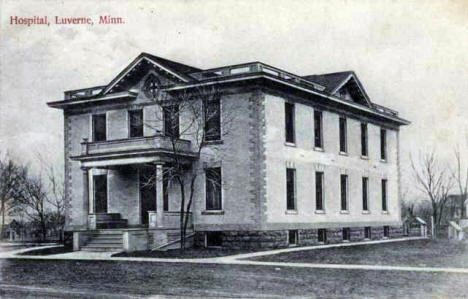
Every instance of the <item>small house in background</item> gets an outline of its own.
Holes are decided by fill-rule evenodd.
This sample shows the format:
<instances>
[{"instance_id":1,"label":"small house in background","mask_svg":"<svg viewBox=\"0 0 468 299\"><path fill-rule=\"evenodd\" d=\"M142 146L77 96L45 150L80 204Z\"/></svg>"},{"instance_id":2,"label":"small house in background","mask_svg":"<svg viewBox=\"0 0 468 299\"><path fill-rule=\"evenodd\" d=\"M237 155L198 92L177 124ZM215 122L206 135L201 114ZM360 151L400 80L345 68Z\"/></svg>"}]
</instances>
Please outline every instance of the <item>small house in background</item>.
<instances>
[{"instance_id":1,"label":"small house in background","mask_svg":"<svg viewBox=\"0 0 468 299\"><path fill-rule=\"evenodd\" d=\"M428 235L428 230L427 223L422 218L409 215L403 219L403 231L405 236L416 236L427 237Z\"/></svg>"}]
</instances>

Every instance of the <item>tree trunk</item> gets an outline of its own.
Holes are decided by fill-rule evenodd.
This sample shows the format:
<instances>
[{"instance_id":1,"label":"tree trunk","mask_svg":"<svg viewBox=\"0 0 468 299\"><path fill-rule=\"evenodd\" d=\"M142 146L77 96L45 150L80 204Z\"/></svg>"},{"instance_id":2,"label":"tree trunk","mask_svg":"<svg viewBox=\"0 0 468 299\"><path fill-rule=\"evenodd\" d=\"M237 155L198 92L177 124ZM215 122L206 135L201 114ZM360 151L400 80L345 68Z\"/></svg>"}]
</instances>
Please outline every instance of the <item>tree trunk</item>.
<instances>
[{"instance_id":1,"label":"tree trunk","mask_svg":"<svg viewBox=\"0 0 468 299\"><path fill-rule=\"evenodd\" d=\"M178 181L180 186L181 198L180 217L180 230L181 246L181 250L184 251L185 249L185 241L184 224L185 196L185 188L183 180L180 179L180 177L178 177Z\"/></svg>"},{"instance_id":2,"label":"tree trunk","mask_svg":"<svg viewBox=\"0 0 468 299\"><path fill-rule=\"evenodd\" d=\"M5 202L3 199L1 204L2 216L2 221L0 235L0 239L2 239L4 235L5 219Z\"/></svg>"}]
</instances>

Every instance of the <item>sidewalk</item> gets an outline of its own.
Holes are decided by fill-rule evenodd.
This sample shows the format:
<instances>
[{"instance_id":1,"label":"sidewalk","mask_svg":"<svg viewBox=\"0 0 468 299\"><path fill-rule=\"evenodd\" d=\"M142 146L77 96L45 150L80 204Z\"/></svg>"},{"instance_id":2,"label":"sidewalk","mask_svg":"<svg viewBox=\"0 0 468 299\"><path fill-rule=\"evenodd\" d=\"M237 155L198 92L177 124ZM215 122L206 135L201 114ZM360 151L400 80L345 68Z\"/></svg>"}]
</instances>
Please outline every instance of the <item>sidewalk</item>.
<instances>
[{"instance_id":1,"label":"sidewalk","mask_svg":"<svg viewBox=\"0 0 468 299\"><path fill-rule=\"evenodd\" d=\"M30 250L42 249L55 247L57 246L47 246L23 249L6 252L0 252L0 259L19 259L42 260L71 260L94 261L113 261L136 262L175 263L191 263L214 264L248 265L257 266L284 267L306 268L329 269L364 270L387 271L437 272L438 273L449 273L468 274L468 268L450 268L428 267L404 266L371 265L349 264L328 264L306 263L274 262L268 262L243 260L249 258L272 255L283 253L330 248L346 247L353 246L371 244L376 244L426 239L422 237L412 237L410 238L403 238L361 242L356 242L300 247L295 247L243 254L222 257L208 258L186 258L182 259L176 258L152 258L130 257L111 257L116 252L89 252L81 251L43 256L33 256L17 255L20 253L24 253Z\"/></svg>"}]
</instances>

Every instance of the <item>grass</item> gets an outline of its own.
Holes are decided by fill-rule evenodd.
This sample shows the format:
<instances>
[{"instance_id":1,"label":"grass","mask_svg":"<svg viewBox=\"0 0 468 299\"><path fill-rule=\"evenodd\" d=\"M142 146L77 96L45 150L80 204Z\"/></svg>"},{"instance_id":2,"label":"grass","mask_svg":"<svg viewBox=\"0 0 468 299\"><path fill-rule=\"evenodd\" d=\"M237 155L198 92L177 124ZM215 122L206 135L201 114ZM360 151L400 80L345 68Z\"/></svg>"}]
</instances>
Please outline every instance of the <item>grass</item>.
<instances>
[{"instance_id":1,"label":"grass","mask_svg":"<svg viewBox=\"0 0 468 299\"><path fill-rule=\"evenodd\" d=\"M431 297L466 297L466 285L468 285L468 275L387 271L316 269L261 266L170 263L77 261L11 260L0 260L0 296L2 292L2 285L12 284L25 286L46 287L70 291L86 291L119 294L130 294L130 297L155 295L213 297L277 297L281 298L293 296L304 297L323 297L330 298L340 297L353 298L416 297L420 298ZM34 293L31 297L39 295Z\"/></svg>"},{"instance_id":2,"label":"grass","mask_svg":"<svg viewBox=\"0 0 468 299\"><path fill-rule=\"evenodd\" d=\"M446 240L437 241L431 240L417 240L413 241L385 243L381 244L363 245L345 247L300 251L254 258L251 260L277 262L293 262L316 263L349 264L390 265L448 267L468 267L468 245L464 243L453 243Z\"/></svg>"},{"instance_id":3,"label":"grass","mask_svg":"<svg viewBox=\"0 0 468 299\"><path fill-rule=\"evenodd\" d=\"M33 250L18 254L18 255L31 256L51 255L55 254L59 254L68 253L73 251L72 248L63 246L59 246L55 247L42 249Z\"/></svg>"},{"instance_id":4,"label":"grass","mask_svg":"<svg viewBox=\"0 0 468 299\"><path fill-rule=\"evenodd\" d=\"M130 252L128 253L125 252L114 254L113 257L135 257L158 258L207 258L227 256L237 254L255 252L260 250L248 250L250 249L241 250L218 248L189 248L183 251L179 249L173 249L165 251L150 251L150 250Z\"/></svg>"}]
</instances>

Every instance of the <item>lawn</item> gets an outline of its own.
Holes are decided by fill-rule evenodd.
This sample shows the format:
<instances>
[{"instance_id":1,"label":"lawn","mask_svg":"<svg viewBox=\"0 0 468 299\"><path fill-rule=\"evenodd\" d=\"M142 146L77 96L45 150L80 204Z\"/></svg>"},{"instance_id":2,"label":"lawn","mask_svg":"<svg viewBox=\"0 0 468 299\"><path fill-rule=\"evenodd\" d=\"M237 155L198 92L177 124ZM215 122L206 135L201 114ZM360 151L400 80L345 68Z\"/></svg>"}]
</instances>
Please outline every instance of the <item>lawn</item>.
<instances>
[{"instance_id":1,"label":"lawn","mask_svg":"<svg viewBox=\"0 0 468 299\"><path fill-rule=\"evenodd\" d=\"M30 287L52 288L62 291L84 291L120 295L124 297L150 296L155 295L211 297L276 297L280 298L296 296L300 297L353 298L415 297L419 298L434 297L448 298L465 296L468 283L468 275L387 271L315 269L261 266L172 263L74 261L18 260L0 260L0 296L25 297L47 296L38 292L21 294L8 292L8 285L19 285Z\"/></svg>"},{"instance_id":2,"label":"lawn","mask_svg":"<svg viewBox=\"0 0 468 299\"><path fill-rule=\"evenodd\" d=\"M413 241L384 243L380 244L363 245L335 248L300 251L268 256L259 257L251 259L258 261L281 262L329 263L336 264L353 264L407 266L448 267L464 267L468 268L468 244L462 243L454 243L444 240L439 241L429 240L415 240Z\"/></svg>"}]
</instances>

